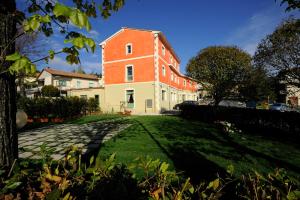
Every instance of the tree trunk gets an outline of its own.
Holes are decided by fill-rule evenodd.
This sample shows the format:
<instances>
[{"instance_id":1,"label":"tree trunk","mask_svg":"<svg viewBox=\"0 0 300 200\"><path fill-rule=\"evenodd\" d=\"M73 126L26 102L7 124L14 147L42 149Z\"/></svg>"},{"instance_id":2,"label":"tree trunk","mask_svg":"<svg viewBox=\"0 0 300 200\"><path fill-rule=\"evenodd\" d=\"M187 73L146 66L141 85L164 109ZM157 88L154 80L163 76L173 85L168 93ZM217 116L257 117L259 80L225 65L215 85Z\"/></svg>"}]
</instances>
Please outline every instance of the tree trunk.
<instances>
[{"instance_id":1,"label":"tree trunk","mask_svg":"<svg viewBox=\"0 0 300 200\"><path fill-rule=\"evenodd\" d=\"M14 37L16 33L16 23L15 19L16 7L15 0L1 0L0 5L0 66L0 121L0 167L8 167L12 165L14 159L18 158L18 140L16 130L16 97L15 76L10 74L9 72L3 73L6 69L7 70L11 63L4 61L3 56L14 53L15 49L15 43L11 42Z\"/></svg>"}]
</instances>

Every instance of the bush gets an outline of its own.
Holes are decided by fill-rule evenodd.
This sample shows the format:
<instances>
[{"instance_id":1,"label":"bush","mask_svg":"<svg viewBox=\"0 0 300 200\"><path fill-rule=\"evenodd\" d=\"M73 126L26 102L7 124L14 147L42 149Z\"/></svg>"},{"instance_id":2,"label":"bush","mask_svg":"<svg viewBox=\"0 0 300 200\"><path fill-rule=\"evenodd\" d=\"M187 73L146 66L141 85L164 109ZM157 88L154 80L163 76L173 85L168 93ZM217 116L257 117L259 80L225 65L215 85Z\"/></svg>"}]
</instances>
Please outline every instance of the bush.
<instances>
[{"instance_id":1,"label":"bush","mask_svg":"<svg viewBox=\"0 0 300 200\"><path fill-rule=\"evenodd\" d=\"M30 118L45 118L49 117L66 118L70 118L78 116L86 113L87 105L87 100L76 97L70 97L64 98L66 97L50 98L43 98L45 97L31 99L29 98L23 97L18 99L18 107L19 109L23 109Z\"/></svg>"},{"instance_id":2,"label":"bush","mask_svg":"<svg viewBox=\"0 0 300 200\"><path fill-rule=\"evenodd\" d=\"M59 89L56 87L52 85L46 85L42 87L41 92L42 96L47 97L59 97L60 95Z\"/></svg>"},{"instance_id":3,"label":"bush","mask_svg":"<svg viewBox=\"0 0 300 200\"><path fill-rule=\"evenodd\" d=\"M296 112L282 112L274 110L263 110L247 108L226 107L218 106L188 105L184 105L182 108L181 115L186 118L190 118L194 119L208 122L223 121L227 121L234 124L239 128L246 129L252 129L254 128L266 130L272 130L281 132L285 132L296 135L296 136L300 136L300 113Z\"/></svg>"},{"instance_id":4,"label":"bush","mask_svg":"<svg viewBox=\"0 0 300 200\"><path fill-rule=\"evenodd\" d=\"M97 99L93 98L89 98L87 104L87 110L91 113L99 110L99 101L98 103Z\"/></svg>"},{"instance_id":5,"label":"bush","mask_svg":"<svg viewBox=\"0 0 300 200\"><path fill-rule=\"evenodd\" d=\"M138 158L128 167L122 164L116 163L115 154L113 154L105 161L94 167L94 157L90 158L88 163L82 163L81 156L81 150L74 146L67 149L65 159L61 162L53 162L48 154L52 151L43 146L41 153L42 159L40 164L36 164L26 161L19 162L13 171L12 175L8 178L8 171L0 170L0 199L117 199L172 199L176 200L191 199L273 199L277 200L281 199L296 200L300 198L299 183L287 176L285 171L281 169L277 169L273 172L266 175L260 174L256 172L248 173L238 177L234 177L234 166L230 165L227 170L227 176L223 177L217 177L213 180L208 180L197 185L193 185L189 178L180 177L176 172L169 169L169 164L149 157L145 158ZM140 172L141 176L137 177L136 171Z\"/></svg>"}]
</instances>

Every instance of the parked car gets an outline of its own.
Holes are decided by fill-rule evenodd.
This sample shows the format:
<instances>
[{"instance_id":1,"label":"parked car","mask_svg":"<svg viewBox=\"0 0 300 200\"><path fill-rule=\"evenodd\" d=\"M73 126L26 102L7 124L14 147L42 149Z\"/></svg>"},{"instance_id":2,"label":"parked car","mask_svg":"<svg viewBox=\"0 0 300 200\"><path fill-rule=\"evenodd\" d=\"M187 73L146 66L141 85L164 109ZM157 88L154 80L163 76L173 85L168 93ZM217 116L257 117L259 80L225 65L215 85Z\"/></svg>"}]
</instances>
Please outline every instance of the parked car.
<instances>
[{"instance_id":1,"label":"parked car","mask_svg":"<svg viewBox=\"0 0 300 200\"><path fill-rule=\"evenodd\" d=\"M182 106L187 105L198 105L200 104L196 101L188 100L189 101L184 101L181 103L177 104L172 108L176 110L181 110Z\"/></svg>"},{"instance_id":2,"label":"parked car","mask_svg":"<svg viewBox=\"0 0 300 200\"><path fill-rule=\"evenodd\" d=\"M292 109L287 105L283 103L275 103L270 106L270 110L277 110L283 112L288 111L292 111Z\"/></svg>"},{"instance_id":3,"label":"parked car","mask_svg":"<svg viewBox=\"0 0 300 200\"><path fill-rule=\"evenodd\" d=\"M244 102L233 100L223 100L217 105L227 107L233 107L244 108L246 107L246 103Z\"/></svg>"}]
</instances>

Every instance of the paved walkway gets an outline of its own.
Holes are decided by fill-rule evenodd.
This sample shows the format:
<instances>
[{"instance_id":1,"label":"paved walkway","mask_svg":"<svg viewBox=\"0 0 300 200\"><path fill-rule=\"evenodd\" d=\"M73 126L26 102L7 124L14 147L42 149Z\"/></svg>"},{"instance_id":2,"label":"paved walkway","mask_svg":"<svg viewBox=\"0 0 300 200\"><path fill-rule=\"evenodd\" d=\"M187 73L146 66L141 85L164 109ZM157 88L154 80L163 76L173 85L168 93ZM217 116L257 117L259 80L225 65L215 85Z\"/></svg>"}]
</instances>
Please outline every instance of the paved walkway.
<instances>
[{"instance_id":1,"label":"paved walkway","mask_svg":"<svg viewBox=\"0 0 300 200\"><path fill-rule=\"evenodd\" d=\"M111 121L94 122L86 124L81 125L71 124L53 125L19 133L19 157L22 158L38 159L41 158L39 154L40 150L40 146L45 143L47 147L53 148L53 153L51 156L53 159L58 160L64 157L64 152L66 148L72 145L75 145L82 148L84 154L94 150L99 149L100 145L110 139L121 131L130 126L131 125L117 120L109 120Z\"/></svg>"}]
</instances>

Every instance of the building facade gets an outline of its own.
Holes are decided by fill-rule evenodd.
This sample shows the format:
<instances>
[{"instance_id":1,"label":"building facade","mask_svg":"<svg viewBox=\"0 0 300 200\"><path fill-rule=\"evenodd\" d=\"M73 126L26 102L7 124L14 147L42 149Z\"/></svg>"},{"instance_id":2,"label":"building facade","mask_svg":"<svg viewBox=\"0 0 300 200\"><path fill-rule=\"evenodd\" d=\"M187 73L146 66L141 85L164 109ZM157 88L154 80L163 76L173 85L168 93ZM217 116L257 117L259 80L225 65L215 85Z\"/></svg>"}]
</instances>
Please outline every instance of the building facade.
<instances>
[{"instance_id":1,"label":"building facade","mask_svg":"<svg viewBox=\"0 0 300 200\"><path fill-rule=\"evenodd\" d=\"M175 104L179 103L186 100L197 100L197 83L192 79L184 75L180 71L180 60L171 46L163 34L159 31L128 28L123 28L105 40L100 44L102 49L102 80L105 88L104 93L105 104L104 109L108 111L121 112L125 110L130 110L133 114L144 113L159 113L166 110L171 110Z\"/></svg>"},{"instance_id":2,"label":"building facade","mask_svg":"<svg viewBox=\"0 0 300 200\"><path fill-rule=\"evenodd\" d=\"M48 68L44 68L40 74L37 79L39 83L40 86L48 85L52 85L62 90L76 89L87 88L91 88L100 87L100 83L99 79L96 75L68 72L54 69L47 67Z\"/></svg>"}]
</instances>

